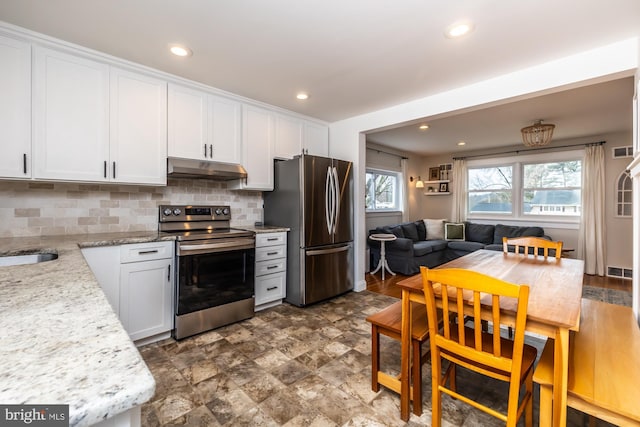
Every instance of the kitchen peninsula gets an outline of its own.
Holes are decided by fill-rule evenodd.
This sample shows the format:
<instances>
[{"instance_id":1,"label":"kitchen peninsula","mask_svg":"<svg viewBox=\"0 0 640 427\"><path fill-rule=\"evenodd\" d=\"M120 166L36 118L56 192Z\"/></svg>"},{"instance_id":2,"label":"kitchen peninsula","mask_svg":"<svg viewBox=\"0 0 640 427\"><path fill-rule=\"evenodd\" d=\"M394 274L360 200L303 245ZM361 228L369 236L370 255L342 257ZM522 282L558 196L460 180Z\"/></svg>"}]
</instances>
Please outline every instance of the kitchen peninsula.
<instances>
[{"instance_id":1,"label":"kitchen peninsula","mask_svg":"<svg viewBox=\"0 0 640 427\"><path fill-rule=\"evenodd\" d=\"M80 246L94 246L149 242L161 239L157 232L142 233L123 233L2 239L0 243L0 256L17 255L26 252L56 252L59 256L56 260L33 264L0 267L0 327L3 332L0 342L0 370L3 374L0 384L0 402L7 404L69 404L69 426L84 426L114 419L126 424L140 417L140 406L152 397L155 389L154 379L108 302L81 253Z\"/></svg>"}]
</instances>

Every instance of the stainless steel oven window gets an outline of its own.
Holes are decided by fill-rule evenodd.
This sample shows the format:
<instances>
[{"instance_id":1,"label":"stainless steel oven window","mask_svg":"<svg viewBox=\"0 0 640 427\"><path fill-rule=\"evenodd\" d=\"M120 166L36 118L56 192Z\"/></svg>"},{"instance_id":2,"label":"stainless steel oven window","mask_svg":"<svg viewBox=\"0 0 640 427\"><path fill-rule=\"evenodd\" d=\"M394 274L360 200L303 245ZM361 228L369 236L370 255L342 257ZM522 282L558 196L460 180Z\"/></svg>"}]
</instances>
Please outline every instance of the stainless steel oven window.
<instances>
[{"instance_id":1,"label":"stainless steel oven window","mask_svg":"<svg viewBox=\"0 0 640 427\"><path fill-rule=\"evenodd\" d=\"M254 291L255 248L238 250L190 255L183 255L178 257L178 283L177 316L253 297Z\"/></svg>"}]
</instances>

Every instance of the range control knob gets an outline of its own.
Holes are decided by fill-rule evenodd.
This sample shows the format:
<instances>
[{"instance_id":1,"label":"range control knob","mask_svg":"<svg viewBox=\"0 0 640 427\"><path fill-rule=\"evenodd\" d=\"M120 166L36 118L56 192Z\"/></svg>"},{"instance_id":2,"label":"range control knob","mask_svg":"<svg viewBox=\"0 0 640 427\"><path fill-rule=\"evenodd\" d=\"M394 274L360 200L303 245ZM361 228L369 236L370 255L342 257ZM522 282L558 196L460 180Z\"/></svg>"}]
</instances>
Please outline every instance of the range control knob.
<instances>
[{"instance_id":1,"label":"range control knob","mask_svg":"<svg viewBox=\"0 0 640 427\"><path fill-rule=\"evenodd\" d=\"M225 215L229 215L230 211L229 212L229 208L224 208L223 210L223 214Z\"/></svg>"},{"instance_id":2,"label":"range control knob","mask_svg":"<svg viewBox=\"0 0 640 427\"><path fill-rule=\"evenodd\" d=\"M165 208L163 211L163 215L166 216L170 216L172 214L172 210L169 208Z\"/></svg>"},{"instance_id":3,"label":"range control knob","mask_svg":"<svg viewBox=\"0 0 640 427\"><path fill-rule=\"evenodd\" d=\"M173 214L176 216L180 215L182 213L181 209L178 208L174 208L173 210Z\"/></svg>"},{"instance_id":4,"label":"range control knob","mask_svg":"<svg viewBox=\"0 0 640 427\"><path fill-rule=\"evenodd\" d=\"M215 210L215 215L221 215L222 213L222 209L218 208L216 209Z\"/></svg>"}]
</instances>

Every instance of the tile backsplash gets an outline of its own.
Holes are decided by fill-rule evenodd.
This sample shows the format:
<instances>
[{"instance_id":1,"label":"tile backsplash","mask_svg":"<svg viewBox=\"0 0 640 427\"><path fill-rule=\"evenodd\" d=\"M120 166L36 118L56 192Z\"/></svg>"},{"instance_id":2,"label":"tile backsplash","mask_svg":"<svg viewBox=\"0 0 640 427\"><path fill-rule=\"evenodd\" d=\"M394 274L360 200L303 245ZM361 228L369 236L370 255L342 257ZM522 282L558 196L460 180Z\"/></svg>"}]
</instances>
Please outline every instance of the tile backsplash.
<instances>
[{"instance_id":1,"label":"tile backsplash","mask_svg":"<svg viewBox=\"0 0 640 427\"><path fill-rule=\"evenodd\" d=\"M262 192L229 190L224 182L193 179L169 179L166 187L153 187L130 185L38 182L24 181L0 181L0 237L12 237L135 231L155 231L158 227L158 206L162 204L191 204L230 205L232 214L231 226L251 225L263 219Z\"/></svg>"}]
</instances>

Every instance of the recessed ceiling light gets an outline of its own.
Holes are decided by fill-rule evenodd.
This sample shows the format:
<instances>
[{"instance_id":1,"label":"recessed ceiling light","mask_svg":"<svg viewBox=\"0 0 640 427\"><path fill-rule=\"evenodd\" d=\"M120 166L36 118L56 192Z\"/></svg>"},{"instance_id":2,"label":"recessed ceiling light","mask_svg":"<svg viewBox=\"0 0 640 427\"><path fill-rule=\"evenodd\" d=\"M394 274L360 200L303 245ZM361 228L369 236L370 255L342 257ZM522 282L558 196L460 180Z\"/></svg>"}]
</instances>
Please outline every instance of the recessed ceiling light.
<instances>
[{"instance_id":1,"label":"recessed ceiling light","mask_svg":"<svg viewBox=\"0 0 640 427\"><path fill-rule=\"evenodd\" d=\"M466 145L466 142L464 141L460 141L456 144L459 146L463 146Z\"/></svg>"},{"instance_id":2,"label":"recessed ceiling light","mask_svg":"<svg viewBox=\"0 0 640 427\"><path fill-rule=\"evenodd\" d=\"M429 129L429 125L427 124L423 124L419 126L420 131L421 130L425 130Z\"/></svg>"},{"instance_id":3,"label":"recessed ceiling light","mask_svg":"<svg viewBox=\"0 0 640 427\"><path fill-rule=\"evenodd\" d=\"M298 99L301 100L305 100L309 98L309 95L307 93L301 92L296 95L297 100Z\"/></svg>"},{"instance_id":4,"label":"recessed ceiling light","mask_svg":"<svg viewBox=\"0 0 640 427\"><path fill-rule=\"evenodd\" d=\"M445 36L448 38L457 38L465 35L471 32L474 28L473 24L468 22L463 22L459 23L456 23L449 26L445 31Z\"/></svg>"},{"instance_id":5,"label":"recessed ceiling light","mask_svg":"<svg viewBox=\"0 0 640 427\"><path fill-rule=\"evenodd\" d=\"M192 56L193 54L192 50L185 46L176 44L173 44L169 46L169 48L171 53L177 56L184 57Z\"/></svg>"}]
</instances>

